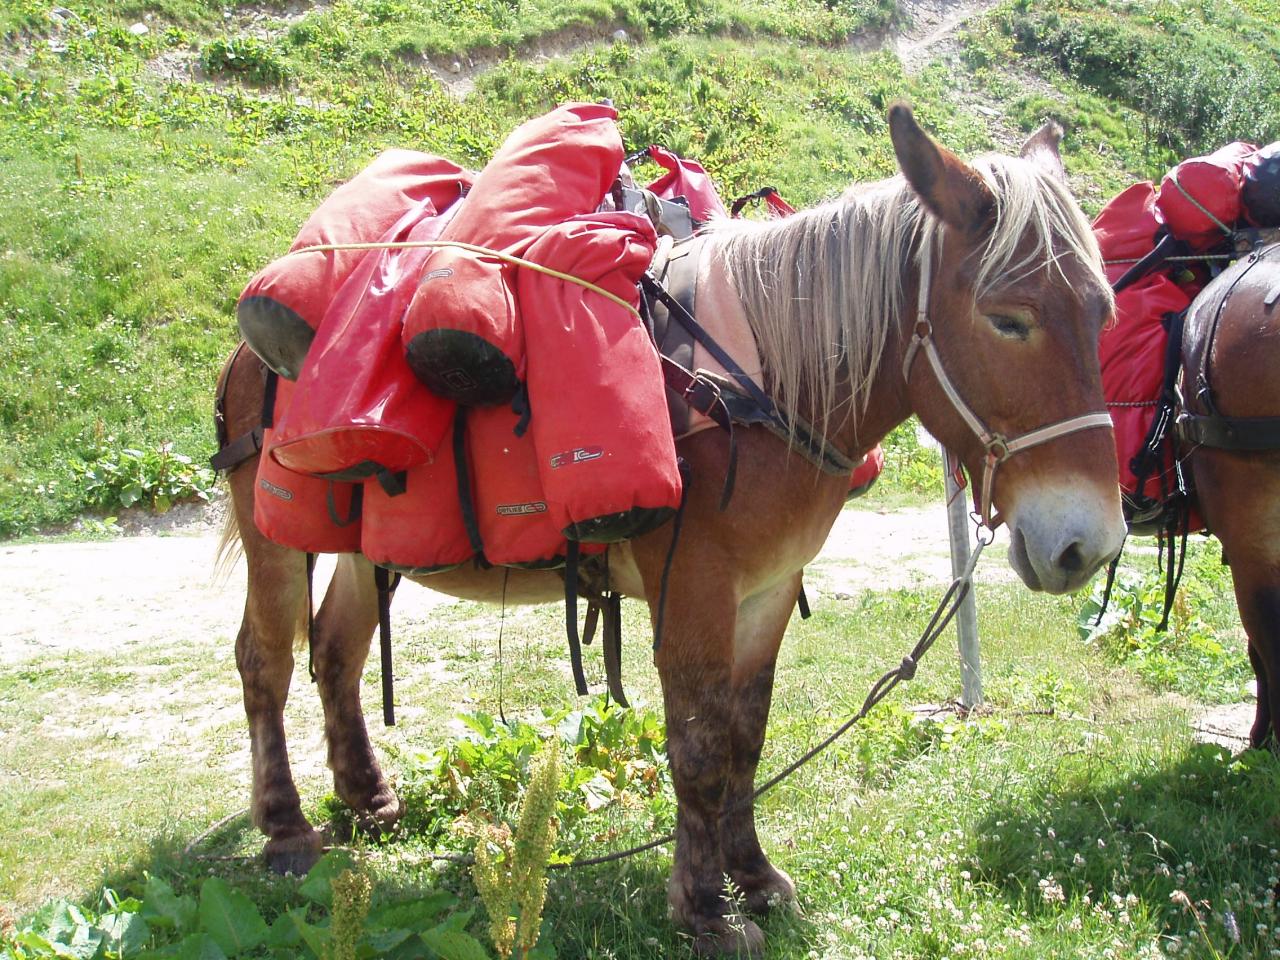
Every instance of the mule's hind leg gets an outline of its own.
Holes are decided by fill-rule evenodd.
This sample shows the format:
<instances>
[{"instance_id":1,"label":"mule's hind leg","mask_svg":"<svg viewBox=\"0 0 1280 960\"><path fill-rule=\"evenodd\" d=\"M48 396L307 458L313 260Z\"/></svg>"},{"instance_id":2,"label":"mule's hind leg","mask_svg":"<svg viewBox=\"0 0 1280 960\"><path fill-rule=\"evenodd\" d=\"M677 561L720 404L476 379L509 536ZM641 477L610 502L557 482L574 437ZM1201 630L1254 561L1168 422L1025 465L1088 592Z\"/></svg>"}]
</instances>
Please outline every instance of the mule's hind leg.
<instances>
[{"instance_id":1,"label":"mule's hind leg","mask_svg":"<svg viewBox=\"0 0 1280 960\"><path fill-rule=\"evenodd\" d=\"M294 665L293 645L306 621L305 555L269 541L258 532L252 520L252 488L255 460L233 473L230 479L249 575L245 611L236 643L236 660L242 683L245 709L249 727L252 758L252 821L268 836L265 852L271 867L279 872L304 872L320 857L322 837L303 816L298 795L289 767L283 716Z\"/></svg>"},{"instance_id":2,"label":"mule's hind leg","mask_svg":"<svg viewBox=\"0 0 1280 960\"><path fill-rule=\"evenodd\" d=\"M771 699L777 654L800 587L800 574L742 603L736 622L732 691L731 727L732 753L729 782L720 829L721 846L724 853L726 870L740 892L747 911L761 914L770 908L795 900L795 886L786 874L769 863L756 834L753 797L756 772L764 740Z\"/></svg>"},{"instance_id":3,"label":"mule's hind leg","mask_svg":"<svg viewBox=\"0 0 1280 960\"><path fill-rule=\"evenodd\" d=\"M387 829L399 821L404 808L386 781L369 740L360 698L360 682L378 617L377 593L372 565L359 555L341 555L315 622L312 659L324 712L329 764L333 772L336 794L357 813L363 827Z\"/></svg>"}]
</instances>

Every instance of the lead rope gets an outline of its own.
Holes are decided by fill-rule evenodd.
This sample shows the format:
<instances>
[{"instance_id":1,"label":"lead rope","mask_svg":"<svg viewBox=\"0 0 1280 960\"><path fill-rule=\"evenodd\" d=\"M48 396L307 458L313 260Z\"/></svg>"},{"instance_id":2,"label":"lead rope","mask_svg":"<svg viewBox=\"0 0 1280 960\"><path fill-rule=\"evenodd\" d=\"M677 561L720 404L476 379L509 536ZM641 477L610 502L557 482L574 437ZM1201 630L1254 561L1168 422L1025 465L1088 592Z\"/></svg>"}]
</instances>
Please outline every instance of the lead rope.
<instances>
[{"instance_id":1,"label":"lead rope","mask_svg":"<svg viewBox=\"0 0 1280 960\"><path fill-rule=\"evenodd\" d=\"M915 677L919 662L949 625L972 587L973 574L982 551L994 540L994 530L978 522L976 547L962 573L951 582L916 644L897 666L884 673L870 689L859 711L823 740L754 790L750 802L755 801L816 757L858 723L900 683ZM676 839L673 831L658 838L620 851L594 857L578 858L566 863L553 863L547 868L553 870L579 868L621 860L666 844ZM458 853L432 853L427 859L452 862L464 865L474 863L474 856ZM721 813L734 812L748 801L743 801Z\"/></svg>"}]
</instances>

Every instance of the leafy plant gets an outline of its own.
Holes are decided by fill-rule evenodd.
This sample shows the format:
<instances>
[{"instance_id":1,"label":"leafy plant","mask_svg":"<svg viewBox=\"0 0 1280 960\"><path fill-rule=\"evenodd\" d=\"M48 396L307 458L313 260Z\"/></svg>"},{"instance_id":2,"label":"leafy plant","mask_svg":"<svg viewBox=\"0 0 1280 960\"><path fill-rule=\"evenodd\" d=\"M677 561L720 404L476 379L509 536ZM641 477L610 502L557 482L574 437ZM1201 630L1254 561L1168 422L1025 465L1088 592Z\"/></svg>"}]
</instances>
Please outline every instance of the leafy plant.
<instances>
[{"instance_id":1,"label":"leafy plant","mask_svg":"<svg viewBox=\"0 0 1280 960\"><path fill-rule=\"evenodd\" d=\"M1117 576L1104 614L1101 602L1105 584L1098 580L1077 617L1078 634L1088 643L1096 645L1116 662L1133 666L1142 678L1156 689L1176 691L1213 702L1234 702L1240 699L1253 674L1242 644L1224 643L1205 619L1206 593L1189 581L1172 606L1167 629L1159 629L1165 602L1164 576L1158 572L1145 578L1123 570Z\"/></svg>"},{"instance_id":2,"label":"leafy plant","mask_svg":"<svg viewBox=\"0 0 1280 960\"><path fill-rule=\"evenodd\" d=\"M216 482L216 476L210 468L195 465L190 457L173 452L169 444L163 444L158 449L145 451L127 448L116 451L101 448L94 460L78 465L77 474L86 502L107 509L144 504L161 513L166 512L175 503L193 499L209 501Z\"/></svg>"},{"instance_id":3,"label":"leafy plant","mask_svg":"<svg viewBox=\"0 0 1280 960\"><path fill-rule=\"evenodd\" d=\"M438 957L442 960L480 960L486 956L479 942L465 932L472 911L459 911L440 917L458 904L455 896L441 891L381 902L370 908L372 890L368 876L354 867L349 854L338 852L327 854L298 887L294 904L269 922L248 894L217 875L202 880L196 893L177 893L167 881L150 875L140 896L123 898L106 888L96 908L87 908L62 900L47 905L13 933L0 932L0 960L124 960L128 958L188 957L227 960L243 957L305 958L309 960L348 960L370 956Z\"/></svg>"},{"instance_id":4,"label":"leafy plant","mask_svg":"<svg viewBox=\"0 0 1280 960\"><path fill-rule=\"evenodd\" d=\"M274 46L254 37L216 38L201 51L201 67L210 74L236 74L258 84L282 85L292 77L293 71Z\"/></svg>"}]
</instances>

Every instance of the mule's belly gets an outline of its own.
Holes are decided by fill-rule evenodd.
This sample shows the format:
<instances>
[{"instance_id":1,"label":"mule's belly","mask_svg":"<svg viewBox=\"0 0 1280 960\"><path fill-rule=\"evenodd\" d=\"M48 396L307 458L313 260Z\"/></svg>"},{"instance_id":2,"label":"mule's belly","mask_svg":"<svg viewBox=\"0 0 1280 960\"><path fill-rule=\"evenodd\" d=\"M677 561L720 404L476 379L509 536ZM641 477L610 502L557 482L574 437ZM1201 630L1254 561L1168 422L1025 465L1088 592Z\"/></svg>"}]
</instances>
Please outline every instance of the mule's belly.
<instances>
[{"instance_id":1,"label":"mule's belly","mask_svg":"<svg viewBox=\"0 0 1280 960\"><path fill-rule=\"evenodd\" d=\"M496 567L480 569L465 565L454 570L423 576L411 577L413 581L432 590L461 599L483 603L515 605L526 605L553 602L564 597L564 582L559 572L548 570L525 570L514 568Z\"/></svg>"}]
</instances>

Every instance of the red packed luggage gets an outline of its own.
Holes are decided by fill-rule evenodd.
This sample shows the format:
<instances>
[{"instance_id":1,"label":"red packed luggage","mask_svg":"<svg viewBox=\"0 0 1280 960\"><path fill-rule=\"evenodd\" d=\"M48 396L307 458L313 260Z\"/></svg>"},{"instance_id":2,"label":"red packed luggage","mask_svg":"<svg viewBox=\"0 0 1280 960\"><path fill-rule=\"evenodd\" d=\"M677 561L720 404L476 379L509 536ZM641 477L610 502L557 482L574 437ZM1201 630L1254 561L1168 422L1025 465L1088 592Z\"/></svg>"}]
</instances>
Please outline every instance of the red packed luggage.
<instances>
[{"instance_id":1,"label":"red packed luggage","mask_svg":"<svg viewBox=\"0 0 1280 960\"><path fill-rule=\"evenodd\" d=\"M667 171L649 185L648 189L661 198L670 200L679 197L685 198L694 221L705 222L717 217L729 217L710 178L701 164L691 160L681 158L657 145L651 145L648 149L648 156Z\"/></svg>"},{"instance_id":2,"label":"red packed luggage","mask_svg":"<svg viewBox=\"0 0 1280 960\"><path fill-rule=\"evenodd\" d=\"M1128 270L1132 263L1150 253L1156 245L1156 235L1163 224L1156 206L1156 192L1153 182L1145 181L1131 186L1109 201L1095 219L1092 226L1100 247L1108 280L1113 283Z\"/></svg>"},{"instance_id":3,"label":"red packed luggage","mask_svg":"<svg viewBox=\"0 0 1280 960\"><path fill-rule=\"evenodd\" d=\"M405 475L403 493L391 497L374 479L364 483L364 510L360 549L371 562L405 574L417 576L453 569L472 558L475 552L464 523L460 503L452 433L440 445L432 462L412 467Z\"/></svg>"},{"instance_id":4,"label":"red packed luggage","mask_svg":"<svg viewBox=\"0 0 1280 960\"><path fill-rule=\"evenodd\" d=\"M608 542L635 537L669 519L680 502L681 487L658 354L643 324L633 312L595 291L533 271L521 270L518 295L524 305L528 355L528 397L542 486L556 528L573 540ZM529 250L529 257L598 285L627 303L638 305L637 282L652 258L656 237L647 219L623 211L582 215L548 229Z\"/></svg>"},{"instance_id":5,"label":"red packed luggage","mask_svg":"<svg viewBox=\"0 0 1280 960\"><path fill-rule=\"evenodd\" d=\"M311 215L293 241L291 252L315 245L377 241L412 207L427 199L442 213L458 201L474 176L446 159L414 151L388 149L352 179L335 190ZM237 308L238 325L247 343L268 366L287 379L296 379L316 328L340 286L362 261L367 251L311 251L286 255L272 262L252 278L241 295Z\"/></svg>"},{"instance_id":6,"label":"red packed luggage","mask_svg":"<svg viewBox=\"0 0 1280 960\"><path fill-rule=\"evenodd\" d=\"M1241 215L1240 197L1245 162L1257 149L1254 145L1241 142L1233 142L1207 156L1185 159L1165 175L1156 203L1172 234L1198 250L1206 250L1223 240L1227 234L1222 227L1232 228Z\"/></svg>"},{"instance_id":7,"label":"red packed luggage","mask_svg":"<svg viewBox=\"0 0 1280 960\"><path fill-rule=\"evenodd\" d=\"M429 250L421 248L372 250L342 286L328 308L302 369L295 398L277 425L277 440L271 454L283 467L301 473L350 481L376 475L389 483L389 475L429 462L453 420L454 404L423 389L406 365L400 339L401 319ZM448 215L436 217L430 200L422 200L399 220L384 239L392 242L432 240L437 236Z\"/></svg>"},{"instance_id":8,"label":"red packed luggage","mask_svg":"<svg viewBox=\"0 0 1280 960\"><path fill-rule=\"evenodd\" d=\"M854 469L850 479L847 499L851 500L860 497L869 491L883 470L884 462L884 454L881 445L877 444L865 457L862 463Z\"/></svg>"},{"instance_id":9,"label":"red packed luggage","mask_svg":"<svg viewBox=\"0 0 1280 960\"><path fill-rule=\"evenodd\" d=\"M267 427L263 436L263 453L259 459L255 483L254 518L256 526L270 540L304 552L321 553L357 552L361 545L360 503L358 498L363 490L359 485L298 475L280 466L270 455L275 443L275 430ZM280 377L277 381L273 420L289 406L295 388L291 382Z\"/></svg>"},{"instance_id":10,"label":"red packed luggage","mask_svg":"<svg viewBox=\"0 0 1280 960\"><path fill-rule=\"evenodd\" d=\"M521 257L542 230L573 215L597 209L618 175L624 154L614 108L596 104L570 104L520 126L508 138L480 175L442 239L466 242ZM525 356L515 289L516 267L495 257L459 249L440 249L428 259L421 284L404 319L403 343L411 369L431 391L469 406L510 402L524 376Z\"/></svg>"},{"instance_id":11,"label":"red packed luggage","mask_svg":"<svg viewBox=\"0 0 1280 960\"><path fill-rule=\"evenodd\" d=\"M1191 296L1165 275L1157 273L1149 275L1118 294L1116 300L1116 323L1102 330L1099 347L1104 393L1113 422L1122 489L1127 493L1157 500L1161 498L1160 474L1172 467L1171 456L1156 475L1149 477L1141 491L1130 463L1142 446L1155 416L1164 378L1164 361L1168 338L1163 322L1165 314L1181 312L1190 304Z\"/></svg>"},{"instance_id":12,"label":"red packed luggage","mask_svg":"<svg viewBox=\"0 0 1280 960\"><path fill-rule=\"evenodd\" d=\"M494 564L527 567L549 567L563 564L567 542L553 518L543 490L538 468L538 455L531 432L517 438L514 430L521 418L505 406L466 409L465 414L475 511L486 560Z\"/></svg>"}]
</instances>

